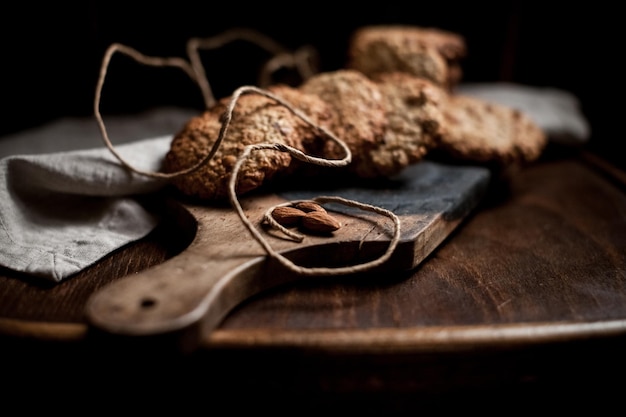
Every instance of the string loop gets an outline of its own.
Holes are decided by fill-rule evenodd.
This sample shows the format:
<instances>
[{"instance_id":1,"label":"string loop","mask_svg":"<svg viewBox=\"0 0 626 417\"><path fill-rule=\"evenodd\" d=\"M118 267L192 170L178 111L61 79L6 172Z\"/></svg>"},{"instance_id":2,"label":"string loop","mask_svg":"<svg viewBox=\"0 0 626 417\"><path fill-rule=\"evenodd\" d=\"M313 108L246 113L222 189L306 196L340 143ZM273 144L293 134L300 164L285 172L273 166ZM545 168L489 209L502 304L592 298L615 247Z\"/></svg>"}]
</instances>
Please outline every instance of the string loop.
<instances>
[{"instance_id":1,"label":"string loop","mask_svg":"<svg viewBox=\"0 0 626 417\"><path fill-rule=\"evenodd\" d=\"M325 128L311 121L308 116L288 102L264 89L253 86L242 86L235 90L221 119L222 123L218 137L208 153L192 166L185 169L170 173L147 171L136 168L128 162L117 152L110 139L100 112L101 95L110 62L115 53L122 53L145 65L156 66L170 66L180 68L200 87L207 108L216 103L199 56L199 48L214 48L238 38L254 41L274 55L266 64L265 70L270 72L282 66L296 66L304 80L312 74L311 69L303 63L311 57L311 50L302 49L293 54L272 40L256 32L242 29L233 29L213 38L191 38L187 44L187 51L190 61L176 57L159 57L147 56L130 47L117 43L112 44L105 52L96 88L94 104L94 113L105 145L124 167L135 173L153 178L170 179L191 173L199 169L214 157L228 131L236 104L243 94L259 94L279 103L323 136L336 143L343 151L344 156L339 159L329 159L308 155L299 149L280 143L262 143L246 146L237 159L230 176L228 186L229 200L244 225L269 255L294 272L304 275L339 275L360 272L379 266L390 258L399 242L401 226L399 217L389 210L335 196L321 196L312 200L318 203L337 203L376 213L390 219L394 226L393 236L384 254L375 260L351 266L334 268L320 267L307 268L297 265L274 250L268 242L246 216L237 197L236 188L238 173L245 161L254 152L262 150L272 150L289 153L293 157L301 161L326 167L344 167L351 162L352 154L347 144ZM304 237L285 228L277 223L270 214L276 206L268 209L264 217L265 221L296 241L302 241Z\"/></svg>"}]
</instances>

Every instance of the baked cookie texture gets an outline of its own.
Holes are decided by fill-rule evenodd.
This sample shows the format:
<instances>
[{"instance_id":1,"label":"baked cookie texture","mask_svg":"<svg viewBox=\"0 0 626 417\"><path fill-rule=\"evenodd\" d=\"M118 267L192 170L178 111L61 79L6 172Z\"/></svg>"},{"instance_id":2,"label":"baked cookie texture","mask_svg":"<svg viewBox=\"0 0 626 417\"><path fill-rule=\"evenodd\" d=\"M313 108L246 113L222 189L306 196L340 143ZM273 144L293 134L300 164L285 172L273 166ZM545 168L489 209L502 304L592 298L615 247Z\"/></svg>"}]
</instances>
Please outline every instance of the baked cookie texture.
<instances>
[{"instance_id":1,"label":"baked cookie texture","mask_svg":"<svg viewBox=\"0 0 626 417\"><path fill-rule=\"evenodd\" d=\"M174 177L172 183L184 194L195 198L211 200L223 199L228 196L228 186L232 170L238 158L246 146L261 143L282 143L302 150L303 143L313 141L318 134L316 130L286 107L274 99L254 93L240 95L234 108L230 125L225 136L213 157L199 168L187 174ZM193 118L174 136L170 148L164 159L164 171L169 173L181 171L196 165L203 157L209 153L219 136L222 125L222 118L232 98L228 97L222 99L198 116ZM293 159L288 153L269 150L260 150L253 153L253 157L247 159L240 169L235 189L237 194L242 194L260 187L270 181L279 173L288 169ZM330 111L328 105L317 96L307 95L291 87L278 85L266 89L271 93L294 105L307 114L313 123L323 125L330 119Z\"/></svg>"},{"instance_id":2,"label":"baked cookie texture","mask_svg":"<svg viewBox=\"0 0 626 417\"><path fill-rule=\"evenodd\" d=\"M307 175L338 174L355 176L361 178L377 178L395 175L409 165L419 161L433 148L437 145L442 134L443 115L441 107L444 103L445 92L427 80L399 72L377 74L371 79L353 70L341 70L320 74L311 78L300 87L303 92L316 95L332 106L333 116L327 128L348 145L352 154L352 161L346 168L329 170L314 166L303 167L300 172ZM322 146L306 147L308 152L329 159L342 158L342 150L333 142L325 141Z\"/></svg>"},{"instance_id":3,"label":"baked cookie texture","mask_svg":"<svg viewBox=\"0 0 626 417\"><path fill-rule=\"evenodd\" d=\"M547 144L547 136L526 114L506 106L488 102L474 97L456 94L447 96L447 104L443 107L445 132L438 149L453 159L488 165L494 167L503 167L509 165L522 165L537 160Z\"/></svg>"},{"instance_id":4,"label":"baked cookie texture","mask_svg":"<svg viewBox=\"0 0 626 417\"><path fill-rule=\"evenodd\" d=\"M461 35L440 29L400 25L373 25L360 28L353 32L348 45L347 67L358 71L370 77L376 74L384 72L405 72L418 77L425 78L436 84L449 90L453 89L462 78L463 73L461 63L467 53L467 48L465 40Z\"/></svg>"},{"instance_id":5,"label":"baked cookie texture","mask_svg":"<svg viewBox=\"0 0 626 417\"><path fill-rule=\"evenodd\" d=\"M376 74L373 78L385 98L387 110L387 126L385 130L383 142L373 149L369 149L356 173L362 177L376 177L391 176L396 174L406 167L422 160L430 151L438 146L445 131L444 126L443 107L446 103L447 93L426 79L415 77L405 73L393 72Z\"/></svg>"},{"instance_id":6,"label":"baked cookie texture","mask_svg":"<svg viewBox=\"0 0 626 417\"><path fill-rule=\"evenodd\" d=\"M498 169L526 164L538 159L547 144L547 136L528 116L517 110L477 98L454 93L453 89L461 78L460 62L466 53L464 39L459 35L438 29L400 26L367 26L355 32L350 43L348 68L315 74L297 87L278 84L265 89L307 116L314 127L273 98L253 93L239 96L226 136L212 159L195 171L173 178L174 185L184 194L202 199L215 200L228 198L230 175L237 160L246 146L261 143L281 143L299 149L308 155L337 160L345 157L343 149L318 128L323 128L345 143L352 153L352 161L344 167L324 167L300 161L287 153L274 150L255 151L244 163L238 174L235 193L244 194L271 182L286 178L327 180L329 176L367 179L393 176L408 166L429 157L479 164ZM193 167L209 153L220 133L223 116L232 98L226 97L189 122L174 138L164 161L165 172L177 172Z\"/></svg>"},{"instance_id":7,"label":"baked cookie texture","mask_svg":"<svg viewBox=\"0 0 626 417\"><path fill-rule=\"evenodd\" d=\"M387 123L385 115L386 110L384 98L377 85L362 74L351 70L340 70L336 71L320 73L310 78L298 88L304 93L314 95L320 98L332 108L332 119L329 127L333 133L349 145L353 145L353 149L357 151L363 146L367 147L374 146L382 142L382 136Z\"/></svg>"},{"instance_id":8,"label":"baked cookie texture","mask_svg":"<svg viewBox=\"0 0 626 417\"><path fill-rule=\"evenodd\" d=\"M378 85L357 71L343 69L336 71L321 73L310 78L298 88L304 93L314 95L320 98L332 108L332 117L328 128L336 137L344 142L352 153L352 160L346 170L355 173L366 174L368 162L368 153L383 144L384 136L388 123L388 102ZM309 148L309 152L319 155L328 159L338 159L344 157L343 152L337 144L326 140L318 150Z\"/></svg>"}]
</instances>

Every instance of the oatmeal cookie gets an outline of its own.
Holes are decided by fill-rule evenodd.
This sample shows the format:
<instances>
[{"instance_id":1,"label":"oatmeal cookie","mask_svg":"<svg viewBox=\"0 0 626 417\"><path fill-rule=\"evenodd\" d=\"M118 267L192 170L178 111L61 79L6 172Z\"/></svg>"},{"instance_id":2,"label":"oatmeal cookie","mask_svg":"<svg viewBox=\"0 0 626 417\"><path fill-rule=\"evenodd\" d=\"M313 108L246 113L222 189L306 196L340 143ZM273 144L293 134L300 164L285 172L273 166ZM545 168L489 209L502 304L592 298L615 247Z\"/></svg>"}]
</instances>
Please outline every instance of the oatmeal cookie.
<instances>
[{"instance_id":1,"label":"oatmeal cookie","mask_svg":"<svg viewBox=\"0 0 626 417\"><path fill-rule=\"evenodd\" d=\"M492 103L473 97L458 94L449 96L447 103L444 107L444 118L446 131L443 136L439 150L453 159L495 166L502 166L527 163L538 159L547 144L547 138L544 132L525 114L517 110L503 105Z\"/></svg>"},{"instance_id":2,"label":"oatmeal cookie","mask_svg":"<svg viewBox=\"0 0 626 417\"><path fill-rule=\"evenodd\" d=\"M440 29L400 25L375 25L361 27L353 33L349 42L347 63L346 67L359 71L370 77L376 73L400 71L428 79L438 85L450 90L459 83L462 77L461 61L465 58L467 51L465 40L461 35Z\"/></svg>"},{"instance_id":3,"label":"oatmeal cookie","mask_svg":"<svg viewBox=\"0 0 626 417\"><path fill-rule=\"evenodd\" d=\"M379 87L387 103L387 115L388 122L384 135L384 142L368 152L357 172L360 177L392 176L409 165L421 161L429 151L439 145L440 138L443 133L443 106L446 102L447 96L446 92L429 81L425 79L412 76L406 73L394 72L375 75L373 79Z\"/></svg>"},{"instance_id":4,"label":"oatmeal cookie","mask_svg":"<svg viewBox=\"0 0 626 417\"><path fill-rule=\"evenodd\" d=\"M361 73L351 70L342 69L337 71L320 73L310 78L299 87L303 93L315 95L327 103L332 109L332 118L327 129L346 144L352 153L352 162L345 168L349 171L358 172L364 164L369 166L368 152L382 144L387 126L388 101L382 93L378 85ZM310 148L311 153L318 154L329 159L337 159L343 157L343 150L334 142L325 141L318 149Z\"/></svg>"},{"instance_id":5,"label":"oatmeal cookie","mask_svg":"<svg viewBox=\"0 0 626 417\"><path fill-rule=\"evenodd\" d=\"M217 200L228 197L228 185L233 167L244 148L248 145L262 143L281 143L301 149L303 142L311 141L319 132L293 113L287 107L268 97L253 93L248 93L240 96L235 106L227 133L214 156L204 165L188 174L175 177L172 183L184 194L201 199ZM228 97L220 100L213 106L200 115L191 119L173 139L169 150L164 159L164 172L177 172L193 166L209 153L218 136L222 126L222 117L232 98ZM242 166L239 172L236 188L237 194L242 194L258 188L269 181L278 173L289 168L293 158L287 153L270 150L262 150L254 153ZM313 95L307 95L291 87L280 85L268 87L268 91L288 102L303 112L315 123L321 125L330 118L330 110L324 101Z\"/></svg>"}]
</instances>

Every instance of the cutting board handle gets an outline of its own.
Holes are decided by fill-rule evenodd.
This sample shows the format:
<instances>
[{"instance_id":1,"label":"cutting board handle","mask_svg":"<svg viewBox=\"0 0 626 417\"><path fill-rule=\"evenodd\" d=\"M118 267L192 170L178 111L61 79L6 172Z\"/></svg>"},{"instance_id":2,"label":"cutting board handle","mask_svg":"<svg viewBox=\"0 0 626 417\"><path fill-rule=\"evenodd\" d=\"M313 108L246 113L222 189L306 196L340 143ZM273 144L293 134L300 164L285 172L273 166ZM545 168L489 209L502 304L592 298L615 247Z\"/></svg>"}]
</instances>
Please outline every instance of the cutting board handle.
<instances>
[{"instance_id":1,"label":"cutting board handle","mask_svg":"<svg viewBox=\"0 0 626 417\"><path fill-rule=\"evenodd\" d=\"M196 234L187 248L165 262L135 275L125 277L106 286L91 296L86 305L86 318L92 329L111 335L137 337L161 336L167 334L178 335L182 350L194 350L202 338L216 328L231 310L245 300L271 288L297 280L331 278L336 274L318 272L322 270L348 270L352 267L385 260L368 271L372 272L408 270L414 268L445 240L482 198L488 187L490 176L488 169L476 167L448 166L430 162L423 162L407 169L401 176L392 180L383 187L351 187L333 190L334 195L389 210L397 216L398 223L373 212L343 205L327 207L343 226L331 235L309 235L300 243L268 230L264 237L272 249L290 262L318 273L305 274L287 266L278 257L270 256L264 247L254 238L233 207L178 203L195 221ZM292 191L279 194L258 195L240 200L241 210L255 230L260 230L268 208L291 201L313 199L320 193L316 191Z\"/></svg>"}]
</instances>

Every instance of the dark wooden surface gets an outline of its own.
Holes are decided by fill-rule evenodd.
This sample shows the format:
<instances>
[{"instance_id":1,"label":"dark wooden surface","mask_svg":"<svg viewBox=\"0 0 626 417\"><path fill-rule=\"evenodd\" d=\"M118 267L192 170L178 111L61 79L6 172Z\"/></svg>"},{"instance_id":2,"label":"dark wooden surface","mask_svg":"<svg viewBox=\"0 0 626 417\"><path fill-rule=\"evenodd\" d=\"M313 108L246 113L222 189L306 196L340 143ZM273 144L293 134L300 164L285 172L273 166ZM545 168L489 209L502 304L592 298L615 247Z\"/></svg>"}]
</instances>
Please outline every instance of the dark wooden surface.
<instances>
[{"instance_id":1,"label":"dark wooden surface","mask_svg":"<svg viewBox=\"0 0 626 417\"><path fill-rule=\"evenodd\" d=\"M547 154L538 164L496 179L482 204L418 269L395 276L367 276L290 284L249 299L232 311L217 330L203 338L200 351L182 356L153 344L120 344L87 331L83 310L88 296L108 283L161 262L183 250L191 237L179 234L181 224L164 224L146 239L115 254L81 274L53 287L2 271L0 278L0 346L13 371L6 374L14 388L33 385L59 394L59 378L70 378L75 394L102 400L104 379L116 377L118 397L139 398L123 391L139 386L151 388L153 396L170 394L173 402L227 405L229 410L276 410L282 406L303 406L302 410L416 411L457 407L480 410L487 400L495 410L499 400L516 404L516 409L530 411L543 399L566 407L588 401L606 404L616 399L623 385L619 381L626 369L623 356L626 339L626 199L624 174L590 155L558 151ZM226 401L224 395L235 392L242 397L239 401Z\"/></svg>"}]
</instances>

